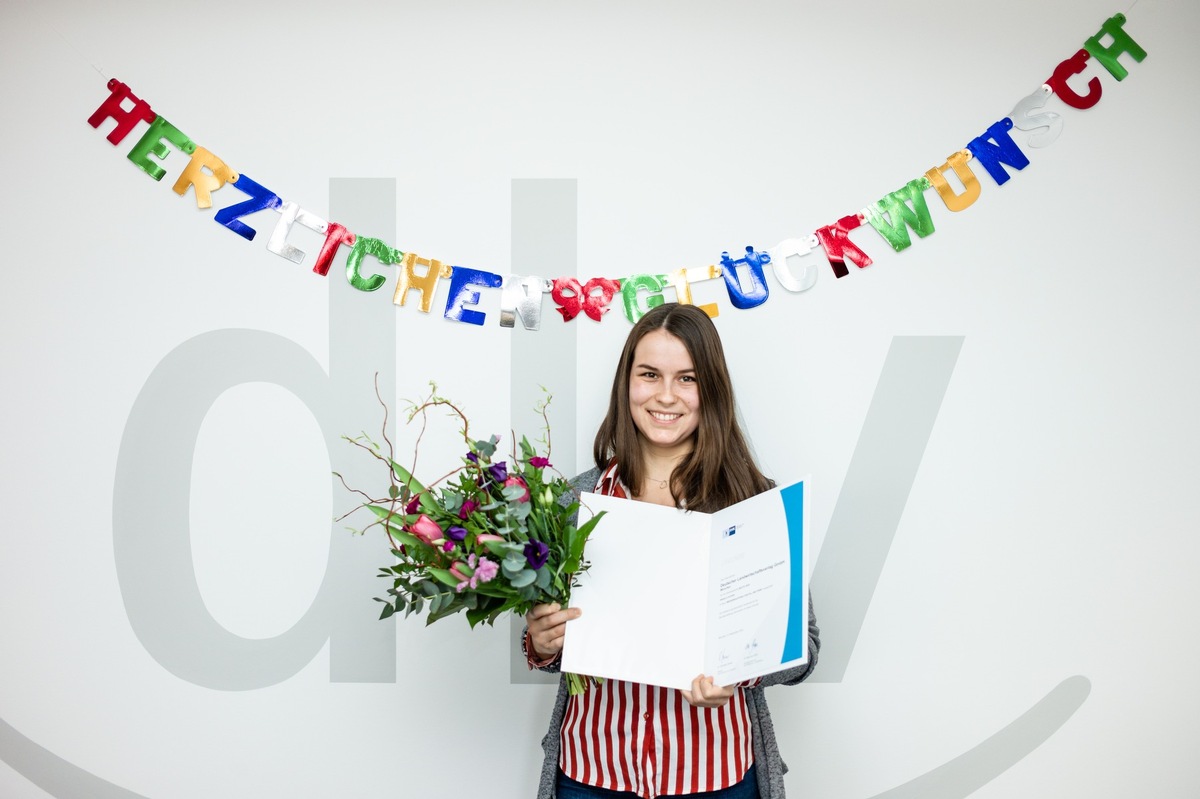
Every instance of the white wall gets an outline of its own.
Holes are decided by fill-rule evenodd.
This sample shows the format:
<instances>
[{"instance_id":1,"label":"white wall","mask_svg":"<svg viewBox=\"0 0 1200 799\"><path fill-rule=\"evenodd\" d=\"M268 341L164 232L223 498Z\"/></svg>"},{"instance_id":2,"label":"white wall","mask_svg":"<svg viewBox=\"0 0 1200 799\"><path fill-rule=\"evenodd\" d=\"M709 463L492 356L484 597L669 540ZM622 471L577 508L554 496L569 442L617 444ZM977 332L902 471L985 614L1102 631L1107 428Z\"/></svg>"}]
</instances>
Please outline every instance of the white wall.
<instances>
[{"instance_id":1,"label":"white wall","mask_svg":"<svg viewBox=\"0 0 1200 799\"><path fill-rule=\"evenodd\" d=\"M1199 787L1195 622L1197 375L1195 242L1188 212L1197 180L1197 5L1179 0L970 3L520 3L158 4L7 1L0 7L6 238L4 441L0 796L83 796L87 778L110 782L113 797L532 795L550 688L510 683L508 631L400 623L394 683L333 681L326 649L292 677L255 690L216 691L166 670L134 632L118 578L113 526L117 455L135 399L162 359L190 338L227 327L270 331L329 361L329 292L350 292L336 265L327 281L266 252L267 213L249 245L169 190L185 159L175 152L157 184L124 159L137 134L115 148L84 122L116 76L202 145L282 195L326 215L332 177L396 178L396 246L454 263L509 273L509 195L513 178L577 179L579 275L624 275L712 263L720 253L806 235L917 177L1001 118L1117 11L1149 56L1120 84L1098 69L1104 98L1085 112L1051 101L1066 127L1052 147L1025 150L1033 163L1000 188L978 169L984 193L971 209L951 215L929 191L937 233L896 254L870 229L853 235L876 263L836 281L828 268L803 296L778 289L762 308L735 311L715 283L697 290L698 301L716 299L747 425L765 467L781 479L811 472L816 489L814 550L821 546L893 336L964 336L961 351L844 679L769 693L795 796L873 797L945 765L1005 727L1067 679L1083 705L1042 745L979 789L975 796L1193 796ZM348 504L327 478L350 453L328 449L306 406L282 388L255 381L225 393L211 409L193 452L165 453L183 474L191 463L190 545L205 606L228 631L257 640L285 633L319 595L332 533L324 520ZM496 291L481 329L397 308L397 396L415 398L430 379L467 404L479 431L507 429L510 332L496 325ZM578 452L584 456L628 324L616 310L600 324L578 320ZM922 796L963 796L971 778L955 773ZM33 751L50 752L67 765L28 765ZM453 458L454 447L429 446L429 463ZM22 772L62 775L38 788ZM547 306L543 337L563 326ZM387 305L390 288L356 302Z\"/></svg>"}]
</instances>

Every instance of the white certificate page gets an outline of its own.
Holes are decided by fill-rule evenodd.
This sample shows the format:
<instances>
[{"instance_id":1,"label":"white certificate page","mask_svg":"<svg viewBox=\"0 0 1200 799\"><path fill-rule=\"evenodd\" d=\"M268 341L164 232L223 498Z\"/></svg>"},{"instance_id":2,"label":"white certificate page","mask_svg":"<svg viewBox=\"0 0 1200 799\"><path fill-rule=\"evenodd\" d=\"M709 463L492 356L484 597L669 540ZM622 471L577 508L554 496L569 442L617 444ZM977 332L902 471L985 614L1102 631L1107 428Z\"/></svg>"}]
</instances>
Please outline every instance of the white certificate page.
<instances>
[{"instance_id":1,"label":"white certificate page","mask_svg":"<svg viewBox=\"0 0 1200 799\"><path fill-rule=\"evenodd\" d=\"M801 482L783 489L774 489L714 514L687 512L648 503L584 493L582 517L606 511L589 539L584 556L592 564L572 592L571 605L582 610L581 618L568 622L562 664L563 671L686 689L699 674L711 675L717 684L731 684L804 663L807 659L807 587L805 579L805 484Z\"/></svg>"}]
</instances>

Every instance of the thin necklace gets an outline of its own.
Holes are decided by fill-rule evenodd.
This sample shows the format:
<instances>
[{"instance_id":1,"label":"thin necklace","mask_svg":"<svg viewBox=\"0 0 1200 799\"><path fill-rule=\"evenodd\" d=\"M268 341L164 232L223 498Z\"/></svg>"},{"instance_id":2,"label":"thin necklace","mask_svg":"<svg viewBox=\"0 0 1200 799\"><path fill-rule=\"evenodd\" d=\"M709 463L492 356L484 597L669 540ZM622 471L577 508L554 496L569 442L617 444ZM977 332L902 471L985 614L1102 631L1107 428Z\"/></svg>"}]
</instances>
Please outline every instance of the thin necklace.
<instances>
[{"instance_id":1,"label":"thin necklace","mask_svg":"<svg viewBox=\"0 0 1200 799\"><path fill-rule=\"evenodd\" d=\"M647 475L647 479L658 483L658 488L663 489L667 488L669 478L667 479L661 479L653 477Z\"/></svg>"}]
</instances>

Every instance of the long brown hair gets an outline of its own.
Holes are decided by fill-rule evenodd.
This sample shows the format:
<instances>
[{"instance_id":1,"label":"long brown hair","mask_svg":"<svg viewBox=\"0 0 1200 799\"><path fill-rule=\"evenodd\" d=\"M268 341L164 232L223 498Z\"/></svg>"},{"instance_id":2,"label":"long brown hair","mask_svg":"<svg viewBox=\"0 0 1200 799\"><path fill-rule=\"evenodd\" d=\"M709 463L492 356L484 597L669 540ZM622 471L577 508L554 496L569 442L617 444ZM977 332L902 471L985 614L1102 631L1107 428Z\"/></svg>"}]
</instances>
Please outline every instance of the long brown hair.
<instances>
[{"instance_id":1,"label":"long brown hair","mask_svg":"<svg viewBox=\"0 0 1200 799\"><path fill-rule=\"evenodd\" d=\"M596 435L592 456L601 470L615 457L620 478L636 498L643 482L643 441L633 421L629 403L630 382L635 349L643 337L654 330L662 330L682 341L692 360L698 385L700 418L691 452L677 465L670 478L670 489L677 506L711 513L767 490L771 484L756 465L737 420L733 389L720 338L711 320L704 311L693 305L670 303L654 307L635 324L626 341L616 369L608 411Z\"/></svg>"}]
</instances>

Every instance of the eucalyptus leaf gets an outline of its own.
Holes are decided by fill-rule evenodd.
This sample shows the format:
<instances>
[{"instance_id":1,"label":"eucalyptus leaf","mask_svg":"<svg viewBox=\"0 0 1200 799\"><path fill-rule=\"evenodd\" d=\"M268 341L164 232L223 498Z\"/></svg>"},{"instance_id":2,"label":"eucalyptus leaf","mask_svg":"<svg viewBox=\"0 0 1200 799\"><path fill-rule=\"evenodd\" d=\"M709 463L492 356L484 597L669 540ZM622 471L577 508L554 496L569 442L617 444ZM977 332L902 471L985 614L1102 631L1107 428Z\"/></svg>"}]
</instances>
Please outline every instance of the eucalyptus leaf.
<instances>
[{"instance_id":1,"label":"eucalyptus leaf","mask_svg":"<svg viewBox=\"0 0 1200 799\"><path fill-rule=\"evenodd\" d=\"M527 491L527 488L517 485L511 485L502 487L500 492L507 502L516 502L522 498Z\"/></svg>"},{"instance_id":2,"label":"eucalyptus leaf","mask_svg":"<svg viewBox=\"0 0 1200 799\"><path fill-rule=\"evenodd\" d=\"M492 554L498 557L503 557L513 550L514 545L509 542L501 541L489 541L483 542L484 547Z\"/></svg>"},{"instance_id":3,"label":"eucalyptus leaf","mask_svg":"<svg viewBox=\"0 0 1200 799\"><path fill-rule=\"evenodd\" d=\"M510 578L510 585L515 588L520 588L531 585L536 580L536 573L531 569L526 569Z\"/></svg>"}]
</instances>

